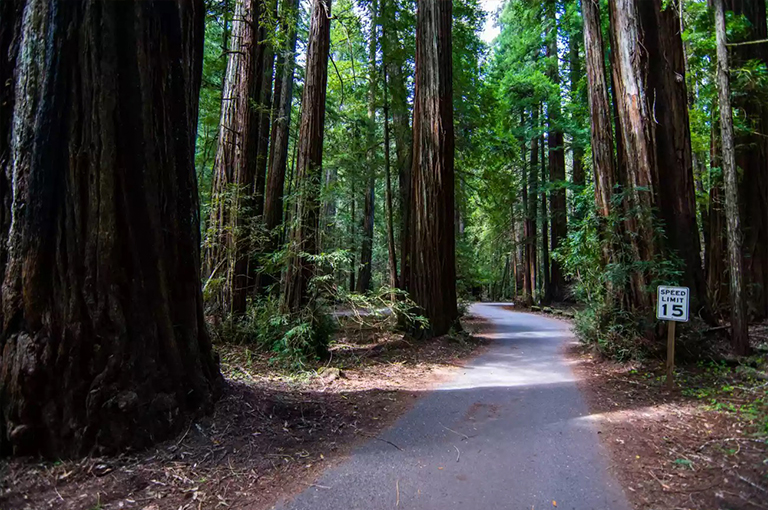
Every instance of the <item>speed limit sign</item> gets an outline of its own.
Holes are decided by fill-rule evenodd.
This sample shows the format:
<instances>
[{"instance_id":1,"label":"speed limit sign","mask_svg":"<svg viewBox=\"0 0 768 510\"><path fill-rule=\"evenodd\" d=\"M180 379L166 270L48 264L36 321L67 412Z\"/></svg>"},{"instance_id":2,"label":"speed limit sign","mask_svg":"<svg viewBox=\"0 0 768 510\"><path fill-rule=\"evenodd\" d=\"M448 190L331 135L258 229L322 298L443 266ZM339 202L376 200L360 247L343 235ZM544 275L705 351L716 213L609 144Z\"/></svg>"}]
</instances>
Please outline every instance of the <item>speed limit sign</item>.
<instances>
[{"instance_id":1,"label":"speed limit sign","mask_svg":"<svg viewBox=\"0 0 768 510\"><path fill-rule=\"evenodd\" d=\"M657 319L678 322L687 322L689 319L689 288L685 287L659 286L657 290Z\"/></svg>"}]
</instances>

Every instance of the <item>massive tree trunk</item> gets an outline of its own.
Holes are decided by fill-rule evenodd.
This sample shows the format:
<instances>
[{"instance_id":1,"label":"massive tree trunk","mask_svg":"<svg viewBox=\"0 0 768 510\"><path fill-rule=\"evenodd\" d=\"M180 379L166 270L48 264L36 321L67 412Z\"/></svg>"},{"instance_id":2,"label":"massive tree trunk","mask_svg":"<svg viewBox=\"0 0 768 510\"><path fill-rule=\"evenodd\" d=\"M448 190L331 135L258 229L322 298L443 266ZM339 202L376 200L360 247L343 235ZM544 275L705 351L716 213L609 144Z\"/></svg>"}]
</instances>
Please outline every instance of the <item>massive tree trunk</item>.
<instances>
[{"instance_id":1,"label":"massive tree trunk","mask_svg":"<svg viewBox=\"0 0 768 510\"><path fill-rule=\"evenodd\" d=\"M746 119L748 129L735 132L736 165L742 173L739 192L741 209L745 260L745 275L749 275L749 306L756 319L768 317L768 139L765 135L768 131L768 109L760 94L748 90L734 96L733 107L741 111L741 118ZM765 2L760 0L725 0L725 8L745 17L749 24L746 41L764 40L768 37ZM735 46L732 51L733 67L740 67L750 60L756 60L768 66L768 45L761 43Z\"/></svg>"},{"instance_id":2,"label":"massive tree trunk","mask_svg":"<svg viewBox=\"0 0 768 510\"><path fill-rule=\"evenodd\" d=\"M567 216L566 209L564 136L560 123L561 111L560 82L557 46L557 21L555 11L555 0L548 0L547 7L547 16L549 23L549 32L547 36L548 75L556 90L550 95L547 105L549 181L552 185L549 194L549 205L551 222L550 243L552 252L558 249L561 242L567 238ZM565 296L565 281L559 261L552 259L550 263L549 283L546 300L562 301Z\"/></svg>"},{"instance_id":3,"label":"massive tree trunk","mask_svg":"<svg viewBox=\"0 0 768 510\"><path fill-rule=\"evenodd\" d=\"M259 112L253 105L254 97L258 98L261 81L257 64L259 57L259 0L237 0L232 25L231 47L225 76L218 147L213 169L212 206L206 234L203 275L208 278L221 278L223 283L216 287L221 289L213 300L224 314L240 315L245 312L247 293L251 284L249 274L249 255L247 218L252 215L253 202L252 197L255 175L255 161L258 149Z\"/></svg>"},{"instance_id":4,"label":"massive tree trunk","mask_svg":"<svg viewBox=\"0 0 768 510\"><path fill-rule=\"evenodd\" d=\"M683 275L681 283L691 288L693 312L710 319L702 267L696 215L683 53L677 10L671 5L663 10L661 0L610 0L613 42L615 96L626 171L625 190L628 194L626 230L632 233L632 258L647 262L674 256L681 258ZM631 306L650 312L653 292L650 287L655 275L645 270L634 270ZM659 210L665 235L664 241L656 233L655 208Z\"/></svg>"},{"instance_id":5,"label":"massive tree trunk","mask_svg":"<svg viewBox=\"0 0 768 510\"><path fill-rule=\"evenodd\" d=\"M281 4L281 30L286 38L285 46L279 47L275 74L274 97L275 112L272 126L264 206L264 223L269 236L266 252L274 252L280 243L283 221L283 202L290 135L290 122L293 98L294 74L299 1L295 0L286 1ZM268 271L262 279L262 288L278 282L278 275Z\"/></svg>"},{"instance_id":6,"label":"massive tree trunk","mask_svg":"<svg viewBox=\"0 0 768 510\"><path fill-rule=\"evenodd\" d=\"M715 27L717 47L717 83L720 112L722 159L725 194L725 213L727 226L731 308L731 334L732 348L736 354L745 355L750 351L746 297L744 286L744 269L738 195L738 181L735 157L733 122L730 96L729 65L723 0L712 0L715 11Z\"/></svg>"},{"instance_id":7,"label":"massive tree trunk","mask_svg":"<svg viewBox=\"0 0 768 510\"><path fill-rule=\"evenodd\" d=\"M416 72L415 78L413 163L411 179L411 219L412 229L409 241L408 289L417 305L423 309L430 322L430 335L437 336L447 333L457 320L454 211L454 138L452 88L452 3L444 0L419 0L418 5L416 33Z\"/></svg>"},{"instance_id":8,"label":"massive tree trunk","mask_svg":"<svg viewBox=\"0 0 768 510\"><path fill-rule=\"evenodd\" d=\"M307 303L309 283L315 272L315 267L309 256L317 253L319 203L322 172L322 157L327 81L327 70L330 42L331 0L314 0L308 40L306 72L298 144L298 155L296 175L296 190L297 200L290 242L291 257L288 265L281 307L286 311L297 312Z\"/></svg>"},{"instance_id":9,"label":"massive tree trunk","mask_svg":"<svg viewBox=\"0 0 768 510\"><path fill-rule=\"evenodd\" d=\"M610 115L611 111L608 88L599 4L598 0L582 0L582 13L584 21L584 41L588 96L590 115L592 160L596 207L600 219L598 228L601 241L603 262L607 264L614 260L613 239L616 237L611 229L618 227L609 225L609 217L614 210L613 203L614 191L618 181L617 163L614 154L614 141ZM610 304L614 304L618 297L614 288L609 288L608 299Z\"/></svg>"},{"instance_id":10,"label":"massive tree trunk","mask_svg":"<svg viewBox=\"0 0 768 510\"><path fill-rule=\"evenodd\" d=\"M617 173L614 152L614 144L610 117L611 113L606 76L605 60L600 17L599 4L598 0L582 0L582 13L584 21L584 40L587 80L589 93L588 97L590 110L591 142L596 205L601 216L606 219L611 212L612 195L617 182Z\"/></svg>"},{"instance_id":11,"label":"massive tree trunk","mask_svg":"<svg viewBox=\"0 0 768 510\"><path fill-rule=\"evenodd\" d=\"M377 74L376 68L377 36L377 9L376 0L370 3L371 25L369 40L369 64L368 75L369 79L368 102L367 150L366 159L367 166L366 170L367 182L364 200L364 211L362 221L362 235L360 267L356 290L359 293L364 293L370 290L371 283L374 224L374 215L376 159L375 121Z\"/></svg>"},{"instance_id":12,"label":"massive tree trunk","mask_svg":"<svg viewBox=\"0 0 768 510\"><path fill-rule=\"evenodd\" d=\"M656 156L658 181L657 196L660 215L664 225L666 253L672 252L681 259L683 275L682 283L690 288L692 300L691 307L692 312L710 321L711 317L704 277L697 217L691 143L688 110L688 96L685 78L685 57L680 31L680 20L676 6L672 5L663 10L659 0L654 2L640 2L640 7L644 30L643 46L649 53L647 86L651 103L652 124L655 130L654 148Z\"/></svg>"},{"instance_id":13,"label":"massive tree trunk","mask_svg":"<svg viewBox=\"0 0 768 510\"><path fill-rule=\"evenodd\" d=\"M12 198L10 225L5 224L9 250L3 273L0 349L0 452L42 455L58 457L145 447L178 431L190 414L210 406L217 393L220 377L204 322L199 274L199 212L194 157L198 95L202 65L204 6L202 1L82 2L44 0L3 1L1 38L3 65L3 93L8 100L1 108L3 173L11 176L13 185L3 190ZM16 32L10 53L6 30ZM13 129L8 140L8 119Z\"/></svg>"}]
</instances>

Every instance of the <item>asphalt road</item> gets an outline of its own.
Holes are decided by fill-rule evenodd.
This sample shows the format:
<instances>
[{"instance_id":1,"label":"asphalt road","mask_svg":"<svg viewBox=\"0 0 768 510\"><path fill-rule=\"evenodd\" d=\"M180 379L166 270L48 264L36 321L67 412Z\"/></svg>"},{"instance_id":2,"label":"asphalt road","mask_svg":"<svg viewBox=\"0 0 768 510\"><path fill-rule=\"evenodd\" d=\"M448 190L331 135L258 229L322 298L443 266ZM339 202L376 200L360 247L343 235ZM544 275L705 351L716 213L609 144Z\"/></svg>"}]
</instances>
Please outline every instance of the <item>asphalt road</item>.
<instances>
[{"instance_id":1,"label":"asphalt road","mask_svg":"<svg viewBox=\"0 0 768 510\"><path fill-rule=\"evenodd\" d=\"M607 453L599 443L596 426L576 385L573 374L562 353L564 343L573 340L567 324L541 316L507 311L495 304L475 304L470 313L491 319L495 327L492 346L451 381L419 399L414 408L378 437L397 445L402 451L383 441L373 440L358 448L348 460L326 472L311 488L275 508L289 510L365 510L394 509L539 510L543 509L626 510L630 508L620 487L608 469Z\"/></svg>"}]
</instances>

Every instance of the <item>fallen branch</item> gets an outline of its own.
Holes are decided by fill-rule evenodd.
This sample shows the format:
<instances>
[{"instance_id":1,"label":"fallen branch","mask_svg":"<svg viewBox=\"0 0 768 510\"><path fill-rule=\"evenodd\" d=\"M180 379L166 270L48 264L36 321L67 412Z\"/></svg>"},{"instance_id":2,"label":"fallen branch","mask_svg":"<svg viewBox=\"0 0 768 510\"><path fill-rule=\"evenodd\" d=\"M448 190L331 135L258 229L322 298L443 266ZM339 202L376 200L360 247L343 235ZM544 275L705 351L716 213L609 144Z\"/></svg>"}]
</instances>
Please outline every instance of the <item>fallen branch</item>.
<instances>
[{"instance_id":1,"label":"fallen branch","mask_svg":"<svg viewBox=\"0 0 768 510\"><path fill-rule=\"evenodd\" d=\"M466 434L460 433L443 425L442 423L438 422L443 428L463 438L463 440L467 440L470 438Z\"/></svg>"}]
</instances>

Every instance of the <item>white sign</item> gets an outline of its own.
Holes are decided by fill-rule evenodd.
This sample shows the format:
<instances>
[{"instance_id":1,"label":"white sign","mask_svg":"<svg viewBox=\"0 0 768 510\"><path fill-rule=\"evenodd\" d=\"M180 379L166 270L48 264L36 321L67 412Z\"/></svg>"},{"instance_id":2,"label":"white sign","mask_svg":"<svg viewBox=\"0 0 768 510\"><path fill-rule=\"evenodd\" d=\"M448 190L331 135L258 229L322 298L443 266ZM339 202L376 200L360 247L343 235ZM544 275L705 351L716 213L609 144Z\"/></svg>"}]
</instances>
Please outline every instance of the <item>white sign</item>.
<instances>
[{"instance_id":1,"label":"white sign","mask_svg":"<svg viewBox=\"0 0 768 510\"><path fill-rule=\"evenodd\" d=\"M684 322L689 321L689 288L685 287L659 286L657 289L657 318L661 320Z\"/></svg>"}]
</instances>

